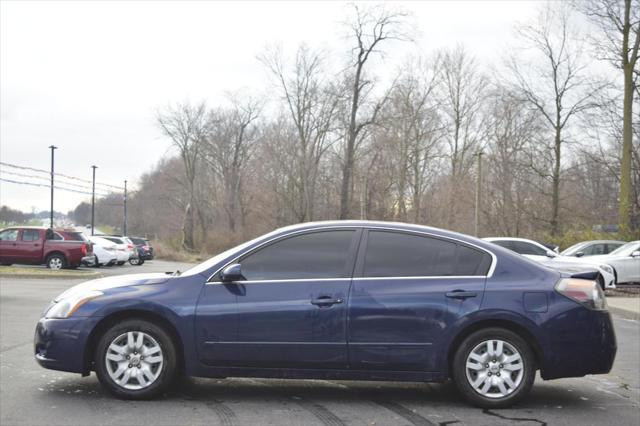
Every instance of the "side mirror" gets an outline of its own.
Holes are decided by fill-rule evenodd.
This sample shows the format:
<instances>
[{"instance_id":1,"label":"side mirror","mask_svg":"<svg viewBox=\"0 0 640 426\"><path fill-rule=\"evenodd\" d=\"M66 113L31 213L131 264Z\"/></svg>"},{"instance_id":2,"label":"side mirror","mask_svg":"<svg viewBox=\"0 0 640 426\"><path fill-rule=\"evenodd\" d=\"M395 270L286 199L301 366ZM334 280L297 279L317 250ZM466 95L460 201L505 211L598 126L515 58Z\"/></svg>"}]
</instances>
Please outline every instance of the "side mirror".
<instances>
[{"instance_id":1,"label":"side mirror","mask_svg":"<svg viewBox=\"0 0 640 426\"><path fill-rule=\"evenodd\" d=\"M637 250L631 253L631 257L636 258L640 258L640 251Z\"/></svg>"},{"instance_id":2,"label":"side mirror","mask_svg":"<svg viewBox=\"0 0 640 426\"><path fill-rule=\"evenodd\" d=\"M241 264L231 264L222 270L220 274L220 280L223 282L231 282L245 280L241 272Z\"/></svg>"},{"instance_id":3,"label":"side mirror","mask_svg":"<svg viewBox=\"0 0 640 426\"><path fill-rule=\"evenodd\" d=\"M554 251L550 250L547 250L546 252L546 256L550 258L553 258L557 256L557 255Z\"/></svg>"},{"instance_id":4,"label":"side mirror","mask_svg":"<svg viewBox=\"0 0 640 426\"><path fill-rule=\"evenodd\" d=\"M580 251L576 253L575 256L576 257L580 257L584 256L584 252Z\"/></svg>"}]
</instances>

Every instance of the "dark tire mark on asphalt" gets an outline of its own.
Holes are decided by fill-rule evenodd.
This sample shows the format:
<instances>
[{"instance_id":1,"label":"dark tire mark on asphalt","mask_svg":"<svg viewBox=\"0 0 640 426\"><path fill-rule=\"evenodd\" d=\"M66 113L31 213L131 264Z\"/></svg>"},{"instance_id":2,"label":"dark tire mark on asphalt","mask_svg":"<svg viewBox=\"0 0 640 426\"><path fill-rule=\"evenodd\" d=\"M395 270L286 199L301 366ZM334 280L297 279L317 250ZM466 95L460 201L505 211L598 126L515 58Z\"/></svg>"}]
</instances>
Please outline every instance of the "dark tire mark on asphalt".
<instances>
[{"instance_id":1,"label":"dark tire mark on asphalt","mask_svg":"<svg viewBox=\"0 0 640 426\"><path fill-rule=\"evenodd\" d=\"M328 426L345 426L344 422L332 412L328 409L320 404L315 402L306 400L298 397L293 398L297 403L301 407L315 416L323 425Z\"/></svg>"},{"instance_id":2,"label":"dark tire mark on asphalt","mask_svg":"<svg viewBox=\"0 0 640 426\"><path fill-rule=\"evenodd\" d=\"M487 415L493 416L505 420L517 422L534 422L539 424L543 426L547 426L547 422L545 422L541 420L533 418L528 418L508 417L492 411L489 409L483 409L482 412Z\"/></svg>"},{"instance_id":3,"label":"dark tire mark on asphalt","mask_svg":"<svg viewBox=\"0 0 640 426\"><path fill-rule=\"evenodd\" d=\"M458 423L461 422L458 420L455 420L451 421L447 421L438 423L438 426L446 426Z\"/></svg>"},{"instance_id":4,"label":"dark tire mark on asphalt","mask_svg":"<svg viewBox=\"0 0 640 426\"><path fill-rule=\"evenodd\" d=\"M184 399L191 401L196 401L204 403L209 410L213 411L218 418L222 426L234 426L236 417L235 413L232 409L222 402L214 399L210 399L205 396L192 396L187 394L183 392L179 392Z\"/></svg>"},{"instance_id":5,"label":"dark tire mark on asphalt","mask_svg":"<svg viewBox=\"0 0 640 426\"><path fill-rule=\"evenodd\" d=\"M373 400L376 404L383 407L388 410L393 412L408 421L415 426L437 426L437 425L421 415L401 405L394 402L389 401L377 400Z\"/></svg>"}]
</instances>

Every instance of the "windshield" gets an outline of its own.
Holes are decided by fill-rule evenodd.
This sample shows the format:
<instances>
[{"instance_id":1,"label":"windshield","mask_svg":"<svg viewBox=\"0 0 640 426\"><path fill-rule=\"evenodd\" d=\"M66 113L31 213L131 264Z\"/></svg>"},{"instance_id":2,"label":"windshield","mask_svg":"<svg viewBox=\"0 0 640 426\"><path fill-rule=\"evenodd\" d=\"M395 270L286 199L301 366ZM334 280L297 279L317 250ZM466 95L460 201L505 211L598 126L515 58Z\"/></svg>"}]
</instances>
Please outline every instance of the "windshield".
<instances>
[{"instance_id":1,"label":"windshield","mask_svg":"<svg viewBox=\"0 0 640 426\"><path fill-rule=\"evenodd\" d=\"M628 256L629 256L635 251L636 251L640 250L640 241L634 241L626 244L609 253L609 255Z\"/></svg>"},{"instance_id":2,"label":"windshield","mask_svg":"<svg viewBox=\"0 0 640 426\"><path fill-rule=\"evenodd\" d=\"M189 269L180 275L183 276L199 274L208 270L226 258L230 256L235 252L240 251L250 246L259 241L264 240L280 231L279 229L269 233L256 238L251 240L229 249L197 265Z\"/></svg>"},{"instance_id":3,"label":"windshield","mask_svg":"<svg viewBox=\"0 0 640 426\"><path fill-rule=\"evenodd\" d=\"M562 255L568 255L574 253L572 252L576 252L586 244L583 242L578 243L573 245L561 252Z\"/></svg>"}]
</instances>

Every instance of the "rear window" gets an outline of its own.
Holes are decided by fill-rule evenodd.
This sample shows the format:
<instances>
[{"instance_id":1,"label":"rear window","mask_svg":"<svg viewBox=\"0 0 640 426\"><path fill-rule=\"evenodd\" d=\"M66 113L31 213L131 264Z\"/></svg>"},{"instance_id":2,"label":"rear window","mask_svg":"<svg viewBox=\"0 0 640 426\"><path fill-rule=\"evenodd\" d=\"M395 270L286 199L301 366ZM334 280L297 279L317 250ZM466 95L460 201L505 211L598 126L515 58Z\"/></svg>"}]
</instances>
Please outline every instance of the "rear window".
<instances>
[{"instance_id":1,"label":"rear window","mask_svg":"<svg viewBox=\"0 0 640 426\"><path fill-rule=\"evenodd\" d=\"M134 244L139 245L145 245L148 243L147 240L140 238L129 237Z\"/></svg>"},{"instance_id":2,"label":"rear window","mask_svg":"<svg viewBox=\"0 0 640 426\"><path fill-rule=\"evenodd\" d=\"M479 276L486 275L491 264L491 256L485 252L448 240L411 234L383 231L369 231L363 273L363 277L395 277L448 276Z\"/></svg>"},{"instance_id":3,"label":"rear window","mask_svg":"<svg viewBox=\"0 0 640 426\"><path fill-rule=\"evenodd\" d=\"M116 244L123 244L123 241L122 243L121 239L113 237L101 237Z\"/></svg>"}]
</instances>

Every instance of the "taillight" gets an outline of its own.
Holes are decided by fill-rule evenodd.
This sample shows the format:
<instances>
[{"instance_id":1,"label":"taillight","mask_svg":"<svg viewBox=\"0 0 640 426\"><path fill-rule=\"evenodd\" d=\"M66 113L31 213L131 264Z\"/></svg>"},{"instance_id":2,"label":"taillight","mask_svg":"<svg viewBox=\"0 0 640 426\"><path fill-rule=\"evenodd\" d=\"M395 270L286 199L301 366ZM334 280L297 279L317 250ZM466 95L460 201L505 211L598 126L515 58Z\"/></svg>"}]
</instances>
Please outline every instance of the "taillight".
<instances>
[{"instance_id":1,"label":"taillight","mask_svg":"<svg viewBox=\"0 0 640 426\"><path fill-rule=\"evenodd\" d=\"M572 278L565 279L561 279L555 286L556 291L565 296L577 302L590 309L599 310L605 310L608 308L604 292L597 282L588 280Z\"/></svg>"},{"instance_id":2,"label":"taillight","mask_svg":"<svg viewBox=\"0 0 640 426\"><path fill-rule=\"evenodd\" d=\"M149 246L147 245L145 245L141 248L143 248L143 250L147 251L149 250Z\"/></svg>"},{"instance_id":3,"label":"taillight","mask_svg":"<svg viewBox=\"0 0 640 426\"><path fill-rule=\"evenodd\" d=\"M129 244L127 245L128 249L132 249L135 247L131 244Z\"/></svg>"},{"instance_id":4,"label":"taillight","mask_svg":"<svg viewBox=\"0 0 640 426\"><path fill-rule=\"evenodd\" d=\"M83 242L81 246L81 251L83 256L86 256L87 254L87 247L86 243Z\"/></svg>"}]
</instances>

